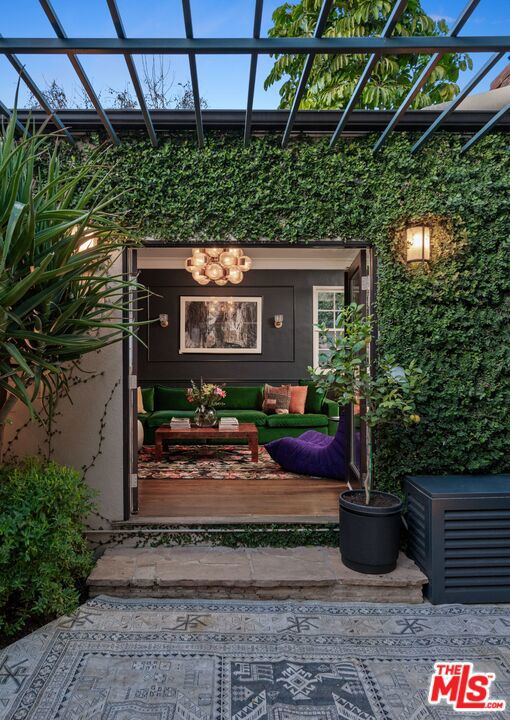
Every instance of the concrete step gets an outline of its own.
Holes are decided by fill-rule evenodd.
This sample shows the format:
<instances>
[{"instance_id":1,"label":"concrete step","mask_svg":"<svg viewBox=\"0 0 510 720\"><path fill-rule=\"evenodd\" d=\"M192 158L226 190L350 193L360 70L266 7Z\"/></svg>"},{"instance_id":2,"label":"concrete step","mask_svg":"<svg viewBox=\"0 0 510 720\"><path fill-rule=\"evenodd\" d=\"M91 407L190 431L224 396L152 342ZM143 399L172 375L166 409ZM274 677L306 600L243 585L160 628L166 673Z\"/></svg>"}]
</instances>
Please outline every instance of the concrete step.
<instances>
[{"instance_id":1,"label":"concrete step","mask_svg":"<svg viewBox=\"0 0 510 720\"><path fill-rule=\"evenodd\" d=\"M367 575L354 572L343 565L338 550L330 547L262 548L235 548L196 546L163 548L128 548L108 549L98 561L87 581L91 597L101 594L130 597L277 599L301 599L335 601L385 602L419 603L423 601L422 589L427 579L410 559L401 553L395 572L384 575Z\"/></svg>"}]
</instances>

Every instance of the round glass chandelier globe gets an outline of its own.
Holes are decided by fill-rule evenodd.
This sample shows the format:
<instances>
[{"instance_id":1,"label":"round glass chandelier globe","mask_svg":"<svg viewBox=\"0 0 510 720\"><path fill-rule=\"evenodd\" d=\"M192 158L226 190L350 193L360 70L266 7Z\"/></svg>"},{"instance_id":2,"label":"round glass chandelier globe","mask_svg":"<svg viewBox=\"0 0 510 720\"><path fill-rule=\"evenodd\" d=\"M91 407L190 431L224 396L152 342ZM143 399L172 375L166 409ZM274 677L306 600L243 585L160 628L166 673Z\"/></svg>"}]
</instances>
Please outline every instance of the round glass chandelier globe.
<instances>
[{"instance_id":1,"label":"round glass chandelier globe","mask_svg":"<svg viewBox=\"0 0 510 720\"><path fill-rule=\"evenodd\" d=\"M199 285L203 285L204 286L209 284L210 283L210 279L204 275L202 275L196 280Z\"/></svg>"},{"instance_id":2,"label":"round glass chandelier globe","mask_svg":"<svg viewBox=\"0 0 510 720\"><path fill-rule=\"evenodd\" d=\"M235 266L228 269L227 278L232 284L238 284L242 282L243 278L243 273L239 267Z\"/></svg>"},{"instance_id":3,"label":"round glass chandelier globe","mask_svg":"<svg viewBox=\"0 0 510 720\"><path fill-rule=\"evenodd\" d=\"M230 267L236 264L237 260L235 255L229 251L225 251L220 254L219 259L221 265L226 268Z\"/></svg>"},{"instance_id":4,"label":"round glass chandelier globe","mask_svg":"<svg viewBox=\"0 0 510 720\"><path fill-rule=\"evenodd\" d=\"M224 270L219 263L211 263L206 266L205 271L206 276L210 279L216 281L224 277Z\"/></svg>"},{"instance_id":5,"label":"round glass chandelier globe","mask_svg":"<svg viewBox=\"0 0 510 720\"><path fill-rule=\"evenodd\" d=\"M202 282L201 281L205 279L205 280L209 281L205 274L203 269L199 268L194 268L192 272L192 276L195 281L201 284L206 284Z\"/></svg>"},{"instance_id":6,"label":"round glass chandelier globe","mask_svg":"<svg viewBox=\"0 0 510 720\"><path fill-rule=\"evenodd\" d=\"M199 250L198 252L194 252L192 256L192 262L195 267L204 267L207 263L209 259L206 253Z\"/></svg>"},{"instance_id":7,"label":"round glass chandelier globe","mask_svg":"<svg viewBox=\"0 0 510 720\"><path fill-rule=\"evenodd\" d=\"M185 269L190 273L192 273L195 268L194 259L193 257L190 257L186 259L185 264Z\"/></svg>"},{"instance_id":8,"label":"round glass chandelier globe","mask_svg":"<svg viewBox=\"0 0 510 720\"><path fill-rule=\"evenodd\" d=\"M232 254L236 257L238 258L242 256L244 254L242 249L237 247L229 247L226 251Z\"/></svg>"},{"instance_id":9,"label":"round glass chandelier globe","mask_svg":"<svg viewBox=\"0 0 510 720\"><path fill-rule=\"evenodd\" d=\"M227 285L228 281L227 278L222 278L220 279L215 281L215 284L219 286L223 286Z\"/></svg>"},{"instance_id":10,"label":"round glass chandelier globe","mask_svg":"<svg viewBox=\"0 0 510 720\"><path fill-rule=\"evenodd\" d=\"M224 248L214 247L209 247L211 248L206 248L205 251L209 257L217 258L222 252Z\"/></svg>"}]
</instances>

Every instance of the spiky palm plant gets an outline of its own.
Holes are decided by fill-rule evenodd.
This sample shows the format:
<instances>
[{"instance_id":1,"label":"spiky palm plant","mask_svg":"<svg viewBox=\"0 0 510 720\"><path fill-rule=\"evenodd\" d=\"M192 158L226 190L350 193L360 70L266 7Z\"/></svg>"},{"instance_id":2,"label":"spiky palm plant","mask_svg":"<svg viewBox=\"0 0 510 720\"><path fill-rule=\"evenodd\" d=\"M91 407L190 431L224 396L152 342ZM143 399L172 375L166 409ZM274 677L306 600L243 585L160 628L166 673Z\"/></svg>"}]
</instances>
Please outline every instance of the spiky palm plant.
<instances>
[{"instance_id":1,"label":"spiky palm plant","mask_svg":"<svg viewBox=\"0 0 510 720\"><path fill-rule=\"evenodd\" d=\"M109 210L116 195L104 190L108 175L102 150L69 169L64 169L60 163L58 138L38 132L16 139L15 112L0 135L0 453L5 426L16 402L22 402L33 416L37 415L36 397L53 398L65 389L69 368L78 363L83 356L120 340L134 331L137 322L124 322L122 315L127 306L126 290L143 291L142 286L113 271L112 265L120 250L132 242Z\"/></svg>"}]
</instances>

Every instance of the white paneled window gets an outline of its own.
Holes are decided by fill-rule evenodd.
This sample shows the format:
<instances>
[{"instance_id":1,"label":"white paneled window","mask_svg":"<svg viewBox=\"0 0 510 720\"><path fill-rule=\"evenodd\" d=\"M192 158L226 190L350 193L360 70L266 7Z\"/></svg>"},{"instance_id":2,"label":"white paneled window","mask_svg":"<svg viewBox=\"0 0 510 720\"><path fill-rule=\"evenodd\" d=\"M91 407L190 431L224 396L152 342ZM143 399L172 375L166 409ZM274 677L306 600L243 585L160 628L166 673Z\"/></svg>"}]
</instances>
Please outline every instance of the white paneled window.
<instances>
[{"instance_id":1,"label":"white paneled window","mask_svg":"<svg viewBox=\"0 0 510 720\"><path fill-rule=\"evenodd\" d=\"M327 348L333 338L341 334L342 330L338 326L338 319L344 303L344 288L341 286L314 286L313 291L313 365L314 369L324 369L328 368ZM323 324L327 327L324 332L319 330L317 326Z\"/></svg>"}]
</instances>

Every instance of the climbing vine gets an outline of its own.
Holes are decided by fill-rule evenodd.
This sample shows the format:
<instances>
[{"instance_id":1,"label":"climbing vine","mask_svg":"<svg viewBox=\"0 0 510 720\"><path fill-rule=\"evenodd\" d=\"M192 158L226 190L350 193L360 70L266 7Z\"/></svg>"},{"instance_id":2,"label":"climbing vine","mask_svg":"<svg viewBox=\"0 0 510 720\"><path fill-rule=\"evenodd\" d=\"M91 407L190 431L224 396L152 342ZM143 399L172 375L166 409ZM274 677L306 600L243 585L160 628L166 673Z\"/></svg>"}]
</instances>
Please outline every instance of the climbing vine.
<instances>
[{"instance_id":1,"label":"climbing vine","mask_svg":"<svg viewBox=\"0 0 510 720\"><path fill-rule=\"evenodd\" d=\"M255 138L247 149L238 134L209 135L205 149L198 149L191 133L169 136L156 150L144 139L130 139L111 151L111 185L130 190L117 201L126 223L142 237L159 238L171 243L202 239L245 242L304 243L320 239L362 240L374 243L378 257L378 302L379 346L407 363L414 359L429 375L418 428L395 435L386 430L378 449L376 467L379 485L395 488L406 473L499 472L508 469L510 386L510 163L507 134L491 134L463 157L458 152L465 138L455 134L439 134L416 156L410 153L414 136L398 132L379 154L372 154L373 137L342 142L334 153L328 149L326 140L300 139L282 151L279 137ZM437 244L434 261L428 270L411 271L400 259L397 245L405 223L424 220L435 222Z\"/></svg>"}]
</instances>

